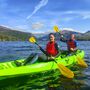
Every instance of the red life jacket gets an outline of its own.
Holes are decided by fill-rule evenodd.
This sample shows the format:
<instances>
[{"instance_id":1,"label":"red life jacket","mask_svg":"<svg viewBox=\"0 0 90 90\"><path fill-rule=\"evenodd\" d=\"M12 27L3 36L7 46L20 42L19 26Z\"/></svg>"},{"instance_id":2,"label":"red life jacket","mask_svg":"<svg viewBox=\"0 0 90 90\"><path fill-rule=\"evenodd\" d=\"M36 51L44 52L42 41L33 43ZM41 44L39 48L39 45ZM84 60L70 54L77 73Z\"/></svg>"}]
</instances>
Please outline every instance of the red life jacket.
<instances>
[{"instance_id":1,"label":"red life jacket","mask_svg":"<svg viewBox=\"0 0 90 90\"><path fill-rule=\"evenodd\" d=\"M72 48L75 49L76 47L74 40L70 40L67 42L68 48L68 49Z\"/></svg>"},{"instance_id":2,"label":"red life jacket","mask_svg":"<svg viewBox=\"0 0 90 90\"><path fill-rule=\"evenodd\" d=\"M48 42L47 46L46 47L46 51L49 55L56 56L58 53L58 51L55 47L55 42Z\"/></svg>"}]
</instances>

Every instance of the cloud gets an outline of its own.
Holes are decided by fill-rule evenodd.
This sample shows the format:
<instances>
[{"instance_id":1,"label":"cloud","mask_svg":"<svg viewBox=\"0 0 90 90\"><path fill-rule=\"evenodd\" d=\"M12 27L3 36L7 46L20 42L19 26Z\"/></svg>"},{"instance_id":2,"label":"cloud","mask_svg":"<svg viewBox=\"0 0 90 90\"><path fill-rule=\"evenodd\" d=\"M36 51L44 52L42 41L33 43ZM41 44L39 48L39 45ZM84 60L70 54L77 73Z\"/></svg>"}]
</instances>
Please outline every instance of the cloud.
<instances>
[{"instance_id":1,"label":"cloud","mask_svg":"<svg viewBox=\"0 0 90 90\"><path fill-rule=\"evenodd\" d=\"M74 17L66 17L61 20L68 22L74 19Z\"/></svg>"},{"instance_id":2,"label":"cloud","mask_svg":"<svg viewBox=\"0 0 90 90\"><path fill-rule=\"evenodd\" d=\"M66 30L75 31L75 29L71 28L62 28L62 30Z\"/></svg>"},{"instance_id":3,"label":"cloud","mask_svg":"<svg viewBox=\"0 0 90 90\"><path fill-rule=\"evenodd\" d=\"M13 27L15 28L11 27L14 29L21 31L28 32L37 32L43 28L44 26L44 24L40 22L38 22L31 25L24 24L20 25L17 25ZM34 30L35 30L36 31L34 31Z\"/></svg>"},{"instance_id":4,"label":"cloud","mask_svg":"<svg viewBox=\"0 0 90 90\"><path fill-rule=\"evenodd\" d=\"M84 17L83 15L83 19L90 19L90 15L85 15Z\"/></svg>"},{"instance_id":5,"label":"cloud","mask_svg":"<svg viewBox=\"0 0 90 90\"><path fill-rule=\"evenodd\" d=\"M58 19L58 21L63 21L67 22L71 21L76 18L77 18L77 16L73 14L76 14L72 11L60 11L62 12L58 11L55 12L51 11L47 11L44 13L48 16L50 16L50 18L49 19L53 17L53 19Z\"/></svg>"},{"instance_id":6,"label":"cloud","mask_svg":"<svg viewBox=\"0 0 90 90\"><path fill-rule=\"evenodd\" d=\"M72 31L79 32L81 31L71 28L62 28L62 32L65 33L63 30L67 30Z\"/></svg>"},{"instance_id":7,"label":"cloud","mask_svg":"<svg viewBox=\"0 0 90 90\"><path fill-rule=\"evenodd\" d=\"M90 19L90 12L85 12L80 15L82 15L82 19L87 20L85 19Z\"/></svg>"},{"instance_id":8,"label":"cloud","mask_svg":"<svg viewBox=\"0 0 90 90\"><path fill-rule=\"evenodd\" d=\"M69 11L65 13L68 14L76 15L80 17L80 15L82 19L90 19L90 11Z\"/></svg>"},{"instance_id":9,"label":"cloud","mask_svg":"<svg viewBox=\"0 0 90 90\"><path fill-rule=\"evenodd\" d=\"M19 25L14 28L18 29L27 29L27 25Z\"/></svg>"},{"instance_id":10,"label":"cloud","mask_svg":"<svg viewBox=\"0 0 90 90\"><path fill-rule=\"evenodd\" d=\"M41 0L37 6L36 6L34 10L31 14L27 16L27 19L30 19L40 8L46 5L47 5L48 1L49 0Z\"/></svg>"},{"instance_id":11,"label":"cloud","mask_svg":"<svg viewBox=\"0 0 90 90\"><path fill-rule=\"evenodd\" d=\"M73 20L77 18L80 18L85 20L86 19L90 19L90 11L81 11L77 10L79 11L60 11L62 12L58 11L54 12L52 11L48 11L44 12L49 16L49 15L55 17L53 18L58 18L58 16L60 20L61 19L63 21L69 21Z\"/></svg>"},{"instance_id":12,"label":"cloud","mask_svg":"<svg viewBox=\"0 0 90 90\"><path fill-rule=\"evenodd\" d=\"M39 22L32 24L32 29L33 29L37 30L42 28L44 25L43 23Z\"/></svg>"}]
</instances>

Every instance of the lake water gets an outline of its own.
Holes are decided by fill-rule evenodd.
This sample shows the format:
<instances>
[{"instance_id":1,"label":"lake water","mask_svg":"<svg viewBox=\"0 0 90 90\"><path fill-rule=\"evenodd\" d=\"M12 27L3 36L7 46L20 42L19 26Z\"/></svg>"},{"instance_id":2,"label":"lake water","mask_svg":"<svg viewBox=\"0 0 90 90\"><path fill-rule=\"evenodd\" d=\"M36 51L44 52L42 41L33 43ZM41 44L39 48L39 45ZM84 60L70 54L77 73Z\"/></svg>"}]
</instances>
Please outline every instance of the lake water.
<instances>
[{"instance_id":1,"label":"lake water","mask_svg":"<svg viewBox=\"0 0 90 90\"><path fill-rule=\"evenodd\" d=\"M85 60L87 63L89 67L84 69L80 68L81 67L74 66L73 69L75 68L76 70L74 71L75 75L75 78L71 80L63 77L63 76L60 75L58 70L51 71L38 73L37 74L33 74L27 75L20 77L12 78L0 81L0 90L84 90L88 89L89 90L90 88L90 71L89 73L90 69L90 41L78 41L78 48L83 49L85 52ZM0 42L0 62L10 61L18 59L26 58L32 53L36 53L34 52L41 53L42 53L38 48L36 45L32 44L29 42ZM60 49L66 49L66 44L61 42L59 42ZM38 42L44 49L47 42L46 41L40 42L42 41Z\"/></svg>"}]
</instances>

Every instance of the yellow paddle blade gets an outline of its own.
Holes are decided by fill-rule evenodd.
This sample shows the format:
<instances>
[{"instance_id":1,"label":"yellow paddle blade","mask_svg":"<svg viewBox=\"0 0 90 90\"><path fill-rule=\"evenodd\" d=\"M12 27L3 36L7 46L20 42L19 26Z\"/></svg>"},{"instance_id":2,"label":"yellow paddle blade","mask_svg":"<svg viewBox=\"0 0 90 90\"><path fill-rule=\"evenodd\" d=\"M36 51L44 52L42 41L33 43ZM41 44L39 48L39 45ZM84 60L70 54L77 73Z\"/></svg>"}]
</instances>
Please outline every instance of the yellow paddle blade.
<instances>
[{"instance_id":1,"label":"yellow paddle blade","mask_svg":"<svg viewBox=\"0 0 90 90\"><path fill-rule=\"evenodd\" d=\"M31 43L35 43L36 41L35 36L34 38L33 36L29 38L29 40Z\"/></svg>"},{"instance_id":2,"label":"yellow paddle blade","mask_svg":"<svg viewBox=\"0 0 90 90\"><path fill-rule=\"evenodd\" d=\"M77 61L78 65L84 68L87 68L89 66L87 64L84 60L79 57L77 57L78 60Z\"/></svg>"},{"instance_id":3,"label":"yellow paddle blade","mask_svg":"<svg viewBox=\"0 0 90 90\"><path fill-rule=\"evenodd\" d=\"M74 73L69 69L63 65L61 64L59 64L57 63L59 69L62 74L63 75L68 78L73 78L74 77Z\"/></svg>"},{"instance_id":4,"label":"yellow paddle blade","mask_svg":"<svg viewBox=\"0 0 90 90\"><path fill-rule=\"evenodd\" d=\"M53 28L55 32L59 32L59 30L58 26L54 26Z\"/></svg>"}]
</instances>

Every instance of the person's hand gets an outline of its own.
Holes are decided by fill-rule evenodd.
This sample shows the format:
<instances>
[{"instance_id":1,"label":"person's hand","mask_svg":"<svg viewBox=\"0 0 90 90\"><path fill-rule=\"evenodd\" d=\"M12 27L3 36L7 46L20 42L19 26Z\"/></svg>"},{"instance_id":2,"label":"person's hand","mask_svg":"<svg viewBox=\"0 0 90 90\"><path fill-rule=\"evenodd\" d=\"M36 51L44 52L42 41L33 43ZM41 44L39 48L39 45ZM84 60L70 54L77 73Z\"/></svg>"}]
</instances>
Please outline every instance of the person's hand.
<instances>
[{"instance_id":1,"label":"person's hand","mask_svg":"<svg viewBox=\"0 0 90 90\"><path fill-rule=\"evenodd\" d=\"M47 60L51 60L56 58L52 56L51 56L47 58L49 59Z\"/></svg>"},{"instance_id":2,"label":"person's hand","mask_svg":"<svg viewBox=\"0 0 90 90\"><path fill-rule=\"evenodd\" d=\"M60 37L63 38L63 37L62 33Z\"/></svg>"},{"instance_id":3,"label":"person's hand","mask_svg":"<svg viewBox=\"0 0 90 90\"><path fill-rule=\"evenodd\" d=\"M51 56L51 59L55 59L55 57Z\"/></svg>"},{"instance_id":4,"label":"person's hand","mask_svg":"<svg viewBox=\"0 0 90 90\"><path fill-rule=\"evenodd\" d=\"M74 51L74 49L72 48L69 49L72 51Z\"/></svg>"}]
</instances>

